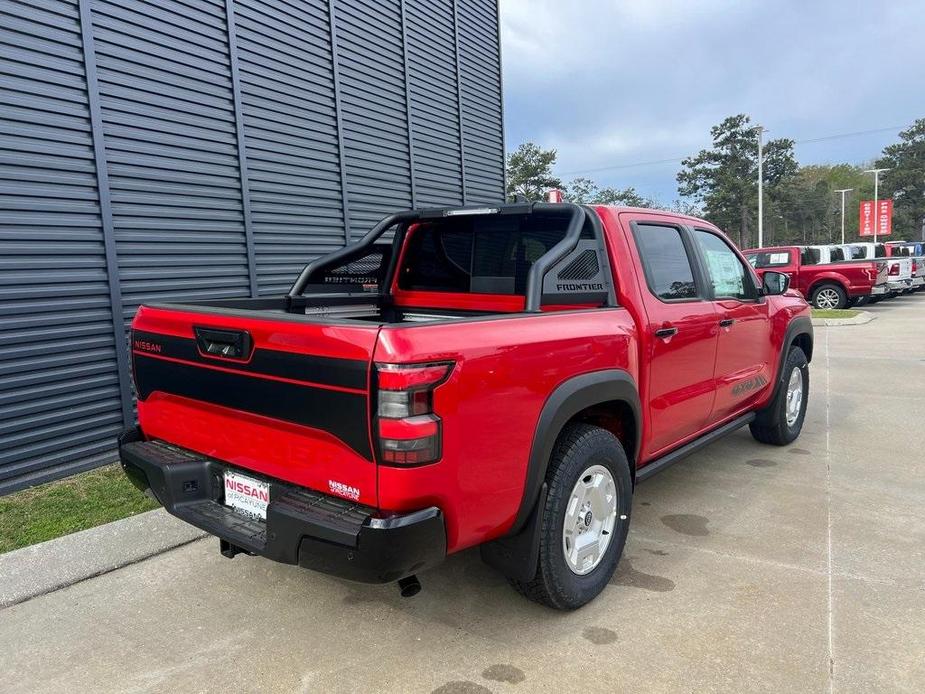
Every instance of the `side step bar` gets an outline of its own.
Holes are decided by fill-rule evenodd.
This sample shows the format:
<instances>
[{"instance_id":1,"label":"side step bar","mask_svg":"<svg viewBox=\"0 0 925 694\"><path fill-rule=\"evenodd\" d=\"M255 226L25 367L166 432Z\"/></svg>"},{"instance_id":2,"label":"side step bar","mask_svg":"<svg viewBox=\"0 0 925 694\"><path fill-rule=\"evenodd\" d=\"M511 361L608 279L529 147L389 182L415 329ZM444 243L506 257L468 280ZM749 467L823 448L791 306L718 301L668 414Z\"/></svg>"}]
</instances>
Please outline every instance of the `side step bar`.
<instances>
[{"instance_id":1,"label":"side step bar","mask_svg":"<svg viewBox=\"0 0 925 694\"><path fill-rule=\"evenodd\" d=\"M752 412L735 419L670 452L638 469L636 477L637 483L648 479L691 454L748 424L757 416Z\"/></svg>"}]
</instances>

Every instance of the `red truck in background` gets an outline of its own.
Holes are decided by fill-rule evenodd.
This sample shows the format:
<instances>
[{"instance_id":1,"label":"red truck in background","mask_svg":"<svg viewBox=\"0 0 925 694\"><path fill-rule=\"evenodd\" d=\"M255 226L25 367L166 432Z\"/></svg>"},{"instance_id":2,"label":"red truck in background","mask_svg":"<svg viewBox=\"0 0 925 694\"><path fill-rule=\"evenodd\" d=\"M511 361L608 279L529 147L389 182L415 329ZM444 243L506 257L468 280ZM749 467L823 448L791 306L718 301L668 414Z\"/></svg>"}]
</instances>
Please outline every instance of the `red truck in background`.
<instances>
[{"instance_id":1,"label":"red truck in background","mask_svg":"<svg viewBox=\"0 0 925 694\"><path fill-rule=\"evenodd\" d=\"M807 406L813 335L808 306L780 273L765 272L762 280L718 228L702 220L653 210L538 203L475 208L415 210L388 216L357 243L308 264L287 296L142 306L132 324L133 375L138 399L138 424L120 438L121 465L134 484L152 494L169 512L219 537L222 555L248 553L368 583L398 581L404 595L421 589L415 574L468 547L480 545L482 556L528 598L562 610L582 606L603 590L617 566L627 534L635 485L717 438L748 424L757 441L785 446L799 435Z\"/></svg>"},{"instance_id":2,"label":"red truck in background","mask_svg":"<svg viewBox=\"0 0 925 694\"><path fill-rule=\"evenodd\" d=\"M743 254L760 275L769 270L786 274L790 278L791 286L800 292L817 309L843 309L853 305L862 299L883 296L889 293L886 261L868 260L832 262L822 256L826 249L817 247L780 246L744 250Z\"/></svg>"}]
</instances>

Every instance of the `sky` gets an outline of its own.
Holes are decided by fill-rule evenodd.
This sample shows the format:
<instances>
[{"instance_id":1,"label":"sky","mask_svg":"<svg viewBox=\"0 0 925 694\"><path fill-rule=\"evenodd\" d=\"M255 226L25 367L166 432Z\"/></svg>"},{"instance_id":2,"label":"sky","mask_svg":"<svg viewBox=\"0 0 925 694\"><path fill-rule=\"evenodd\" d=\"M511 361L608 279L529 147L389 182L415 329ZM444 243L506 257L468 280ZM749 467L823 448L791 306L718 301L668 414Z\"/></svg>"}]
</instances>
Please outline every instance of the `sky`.
<instances>
[{"instance_id":1,"label":"sky","mask_svg":"<svg viewBox=\"0 0 925 694\"><path fill-rule=\"evenodd\" d=\"M743 112L768 129L767 138L787 137L798 141L795 150L799 163L865 163L877 157L884 146L897 140L898 130L925 115L925 0L888 0L884 2L768 0L764 2L713 0L500 0L506 148L510 152L526 140L559 151L555 173L565 181L585 175L602 185L633 186L641 193L668 204L678 197L676 179L680 159L710 145L709 129L727 116ZM839 138L830 136L878 130Z\"/></svg>"}]
</instances>

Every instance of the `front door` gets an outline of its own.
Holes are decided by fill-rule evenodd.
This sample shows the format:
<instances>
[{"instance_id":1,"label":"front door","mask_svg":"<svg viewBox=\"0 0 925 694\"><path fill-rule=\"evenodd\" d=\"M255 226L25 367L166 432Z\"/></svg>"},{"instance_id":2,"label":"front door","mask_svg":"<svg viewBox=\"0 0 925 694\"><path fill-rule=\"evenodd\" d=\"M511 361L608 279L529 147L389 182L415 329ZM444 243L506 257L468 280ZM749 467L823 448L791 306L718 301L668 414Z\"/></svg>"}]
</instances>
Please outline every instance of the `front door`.
<instances>
[{"instance_id":1,"label":"front door","mask_svg":"<svg viewBox=\"0 0 925 694\"><path fill-rule=\"evenodd\" d=\"M755 276L727 241L718 233L705 229L694 229L694 235L715 309L719 330L715 368L716 395L709 423L718 422L748 407L773 387L775 365L771 363L772 353L768 301L760 296Z\"/></svg>"}]
</instances>

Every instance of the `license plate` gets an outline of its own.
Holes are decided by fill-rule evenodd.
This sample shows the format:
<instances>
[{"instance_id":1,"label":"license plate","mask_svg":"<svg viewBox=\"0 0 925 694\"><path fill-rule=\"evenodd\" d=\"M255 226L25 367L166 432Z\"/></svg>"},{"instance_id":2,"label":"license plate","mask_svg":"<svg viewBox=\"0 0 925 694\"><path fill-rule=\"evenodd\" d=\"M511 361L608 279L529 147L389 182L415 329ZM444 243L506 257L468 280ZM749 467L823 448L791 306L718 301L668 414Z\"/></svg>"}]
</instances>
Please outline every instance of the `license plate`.
<instances>
[{"instance_id":1,"label":"license plate","mask_svg":"<svg viewBox=\"0 0 925 694\"><path fill-rule=\"evenodd\" d=\"M224 476L225 504L236 511L248 516L265 520L269 501L270 486L268 482L261 481L233 471L225 470Z\"/></svg>"}]
</instances>

